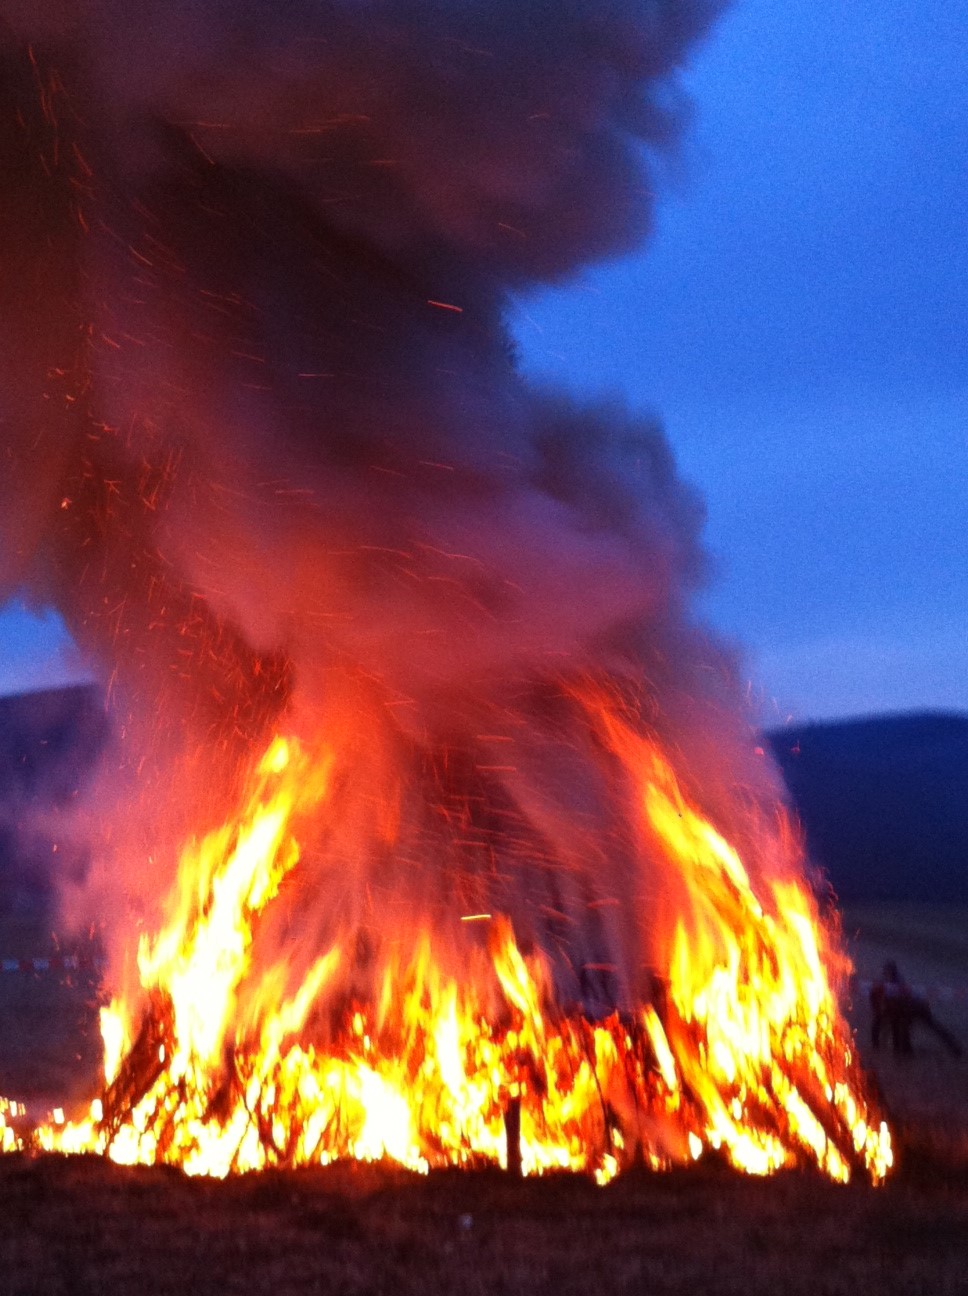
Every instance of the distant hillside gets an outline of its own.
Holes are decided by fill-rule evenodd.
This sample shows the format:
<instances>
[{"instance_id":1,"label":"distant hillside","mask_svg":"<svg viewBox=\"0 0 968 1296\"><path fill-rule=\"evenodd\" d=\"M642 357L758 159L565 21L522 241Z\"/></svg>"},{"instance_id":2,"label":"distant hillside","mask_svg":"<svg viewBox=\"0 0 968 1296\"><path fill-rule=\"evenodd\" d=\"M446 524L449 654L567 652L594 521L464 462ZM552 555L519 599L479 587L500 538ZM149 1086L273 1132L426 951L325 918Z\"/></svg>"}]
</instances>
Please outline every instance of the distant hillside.
<instances>
[{"instance_id":1,"label":"distant hillside","mask_svg":"<svg viewBox=\"0 0 968 1296\"><path fill-rule=\"evenodd\" d=\"M809 848L814 860L826 870L841 900L905 900L968 904L968 716L925 713L791 727L767 735L805 827Z\"/></svg>"},{"instance_id":2,"label":"distant hillside","mask_svg":"<svg viewBox=\"0 0 968 1296\"><path fill-rule=\"evenodd\" d=\"M85 685L0 697L0 905L6 913L15 912L39 922L46 916L51 885L51 857L56 846L60 871L83 871L86 861L83 848L56 832L57 812L68 809L91 776L108 737L108 724L101 695L95 686Z\"/></svg>"},{"instance_id":3,"label":"distant hillside","mask_svg":"<svg viewBox=\"0 0 968 1296\"><path fill-rule=\"evenodd\" d=\"M0 807L37 801L59 806L69 801L76 795L104 746L107 735L107 720L100 692L95 685L82 685L0 697Z\"/></svg>"}]
</instances>

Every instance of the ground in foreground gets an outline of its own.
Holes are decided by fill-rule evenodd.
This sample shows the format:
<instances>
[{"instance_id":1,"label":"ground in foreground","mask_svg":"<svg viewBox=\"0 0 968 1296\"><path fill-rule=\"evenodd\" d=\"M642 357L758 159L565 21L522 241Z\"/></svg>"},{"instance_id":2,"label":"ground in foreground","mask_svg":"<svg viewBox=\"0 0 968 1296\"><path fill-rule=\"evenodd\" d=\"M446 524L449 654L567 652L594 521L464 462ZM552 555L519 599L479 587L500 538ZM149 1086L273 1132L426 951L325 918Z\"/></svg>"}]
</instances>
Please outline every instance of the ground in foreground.
<instances>
[{"instance_id":1,"label":"ground in foreground","mask_svg":"<svg viewBox=\"0 0 968 1296\"><path fill-rule=\"evenodd\" d=\"M784 1174L767 1181L746 1179L704 1159L695 1167L665 1175L628 1174L603 1190L580 1178L514 1182L499 1174L441 1173L422 1179L383 1167L347 1166L242 1178L224 1183L193 1181L167 1169L124 1170L92 1158L0 1157L0 1296L219 1293L433 1294L551 1296L637 1292L658 1296L968 1296L968 1058L954 1059L930 1036L919 1035L910 1058L870 1052L865 980L876 976L885 957L896 958L911 981L928 987L938 1015L968 1045L968 926L962 913L880 906L845 916L859 977L853 1008L862 1056L873 1069L901 1143L899 1172L880 1190L859 1182L842 1189L807 1174ZM90 1096L97 1084L96 970L66 973L12 971L0 977L0 1092L44 1108L43 1096ZM19 959L43 948L35 928L4 914L0 904L1 952Z\"/></svg>"},{"instance_id":2,"label":"ground in foreground","mask_svg":"<svg viewBox=\"0 0 968 1296\"><path fill-rule=\"evenodd\" d=\"M17 1157L0 1159L0 1291L11 1294L212 1293L394 1293L526 1293L531 1296L632 1292L710 1296L799 1295L954 1296L968 1291L968 1183L960 1176L911 1173L879 1191L860 1184L842 1189L809 1175L785 1174L768 1181L748 1180L710 1164L666 1175L633 1174L602 1190L581 1178L515 1182L497 1173L442 1172L422 1179L380 1167L351 1166L238 1178L224 1183L192 1180L166 1169L121 1169L93 1158Z\"/></svg>"}]
</instances>

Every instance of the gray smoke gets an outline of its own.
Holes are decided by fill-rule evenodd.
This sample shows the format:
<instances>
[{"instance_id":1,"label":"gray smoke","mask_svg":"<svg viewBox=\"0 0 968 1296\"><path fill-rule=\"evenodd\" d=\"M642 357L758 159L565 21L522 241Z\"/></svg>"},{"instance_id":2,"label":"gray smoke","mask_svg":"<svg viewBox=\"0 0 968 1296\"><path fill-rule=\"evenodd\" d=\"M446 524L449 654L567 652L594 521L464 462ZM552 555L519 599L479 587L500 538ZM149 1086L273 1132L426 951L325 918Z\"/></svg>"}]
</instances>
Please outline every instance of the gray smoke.
<instances>
[{"instance_id":1,"label":"gray smoke","mask_svg":"<svg viewBox=\"0 0 968 1296\"><path fill-rule=\"evenodd\" d=\"M0 267L0 595L18 587L58 607L102 672L120 731L121 766L109 779L127 813L108 815L114 846L84 895L96 907L118 892L122 857L130 900L151 910L169 877L174 842L224 808L223 789L282 715L293 728L338 727L350 772L307 891L296 941L317 949L333 928L374 929L374 911L496 904L575 968L612 957L624 999L642 961L639 917L625 935L605 902L640 911L643 894L627 807L562 681L605 675L644 708L645 720L680 751L720 822L742 834L749 806L775 796L774 779L752 760L731 658L690 622L689 597L703 573L700 504L679 478L660 428L617 409L582 409L519 378L503 316L509 292L562 278L591 259L623 253L649 233L656 161L675 141L685 113L676 73L722 7L718 0L151 0L2 1L0 43L0 237L7 252ZM380 821L385 806L394 806L392 841Z\"/></svg>"}]
</instances>

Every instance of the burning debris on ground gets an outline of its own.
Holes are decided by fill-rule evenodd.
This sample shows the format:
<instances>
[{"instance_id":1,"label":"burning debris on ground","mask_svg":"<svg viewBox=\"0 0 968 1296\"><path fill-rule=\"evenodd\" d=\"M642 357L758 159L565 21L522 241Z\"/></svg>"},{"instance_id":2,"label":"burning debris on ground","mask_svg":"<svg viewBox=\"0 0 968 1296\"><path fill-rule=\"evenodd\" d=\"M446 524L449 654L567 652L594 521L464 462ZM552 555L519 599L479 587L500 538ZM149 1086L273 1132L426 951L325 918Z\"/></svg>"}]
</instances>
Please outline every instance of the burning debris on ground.
<instances>
[{"instance_id":1,"label":"burning debris on ground","mask_svg":"<svg viewBox=\"0 0 968 1296\"><path fill-rule=\"evenodd\" d=\"M689 612L704 571L700 509L657 426L531 389L515 371L502 314L510 293L628 247L648 226L655 157L676 138L677 68L720 8L713 0L467 4L314 0L282 12L272 4L126 4L89 0L37 12L3 3L5 229L17 252L0 271L5 384L2 581L55 604L102 673L118 738L87 811L100 827L88 875L62 881L64 921L100 923L107 952L104 1089L86 1118L39 1129L40 1146L211 1174L387 1157L411 1168L520 1163L524 1173L581 1169L603 1182L632 1165L669 1166L713 1152L756 1175L808 1163L836 1180L888 1174L891 1138L868 1098L839 1002L847 969L835 932L819 912L775 771L754 750L731 657Z\"/></svg>"}]
</instances>

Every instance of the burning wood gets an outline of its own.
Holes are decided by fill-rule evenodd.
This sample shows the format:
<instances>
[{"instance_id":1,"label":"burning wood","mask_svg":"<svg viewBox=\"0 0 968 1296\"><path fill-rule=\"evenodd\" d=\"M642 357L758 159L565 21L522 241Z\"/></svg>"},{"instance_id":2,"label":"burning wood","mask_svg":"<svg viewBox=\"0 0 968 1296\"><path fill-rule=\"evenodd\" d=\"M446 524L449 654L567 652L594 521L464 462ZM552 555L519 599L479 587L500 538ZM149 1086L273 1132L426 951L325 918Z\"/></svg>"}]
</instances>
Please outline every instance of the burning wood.
<instances>
[{"instance_id":1,"label":"burning wood","mask_svg":"<svg viewBox=\"0 0 968 1296\"><path fill-rule=\"evenodd\" d=\"M486 949L468 944L460 981L443 974L431 931L406 935L411 961L394 956L383 967L383 990L369 1002L348 1002L341 977L352 943L346 939L317 961L295 992L280 996L288 969L253 959L257 926L300 859L293 819L325 815L333 775L330 757L312 758L293 741L273 743L254 774L247 800L233 820L184 854L168 927L140 947L143 1002L117 1000L105 1012L106 1038L124 1041L120 1056L108 1060L106 1094L87 1123L43 1130L44 1147L101 1151L120 1163L169 1162L191 1173L222 1174L271 1166L389 1158L411 1168L498 1163L526 1175L554 1169L585 1170L602 1181L640 1160L659 1168L715 1149L738 1167L757 1174L804 1162L844 1181L858 1167L878 1181L891 1165L890 1137L872 1114L824 965L826 934L803 884L776 881L759 897L739 856L682 793L677 777L653 742L607 711L597 717L604 734L639 782L641 830L663 849L689 895L669 946L668 995L597 1021L556 1005L546 955L522 956L508 919L492 920ZM501 1024L490 1009L498 990Z\"/></svg>"}]
</instances>

